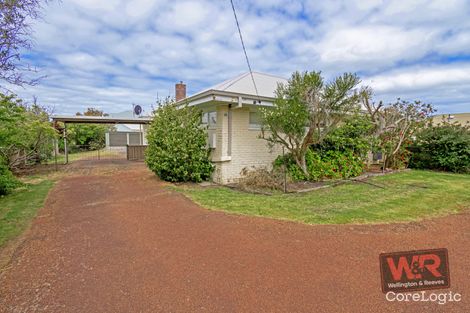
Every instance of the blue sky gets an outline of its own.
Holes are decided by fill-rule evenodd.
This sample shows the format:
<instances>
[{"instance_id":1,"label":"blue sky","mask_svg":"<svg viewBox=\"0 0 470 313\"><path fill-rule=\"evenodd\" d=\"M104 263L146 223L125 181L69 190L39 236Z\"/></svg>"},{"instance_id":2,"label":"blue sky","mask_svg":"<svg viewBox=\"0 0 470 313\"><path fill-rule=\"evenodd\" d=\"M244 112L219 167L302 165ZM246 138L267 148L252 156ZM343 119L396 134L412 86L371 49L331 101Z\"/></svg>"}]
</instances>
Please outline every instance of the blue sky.
<instances>
[{"instance_id":1,"label":"blue sky","mask_svg":"<svg viewBox=\"0 0 470 313\"><path fill-rule=\"evenodd\" d=\"M55 113L75 113L91 106L100 108L107 112L118 112L130 109L133 102L149 110L157 98L174 94L174 84L182 79L186 83L190 94L247 71L229 0L170 1L150 0L68 0L53 2L44 8L43 20L33 23L35 47L24 56L30 64L37 67L42 75L48 75L38 86L14 89L26 101L36 95L41 103L55 108ZM398 97L411 100L418 99L432 103L441 113L470 112L470 1L458 0L413 0L401 1L359 0L341 1L234 0L253 70L288 77L294 70L321 70L328 79L347 71L357 72L361 76L363 83L373 88L376 100L392 101Z\"/></svg>"}]
</instances>

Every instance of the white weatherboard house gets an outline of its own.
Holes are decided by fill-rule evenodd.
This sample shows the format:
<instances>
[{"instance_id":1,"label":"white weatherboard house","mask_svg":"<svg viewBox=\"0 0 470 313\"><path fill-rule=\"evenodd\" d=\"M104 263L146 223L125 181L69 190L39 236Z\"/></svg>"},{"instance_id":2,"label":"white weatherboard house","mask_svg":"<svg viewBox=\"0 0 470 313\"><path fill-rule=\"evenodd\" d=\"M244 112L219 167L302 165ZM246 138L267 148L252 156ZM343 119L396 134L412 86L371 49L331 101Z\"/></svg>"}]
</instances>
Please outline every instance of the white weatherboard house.
<instances>
[{"instance_id":1,"label":"white weatherboard house","mask_svg":"<svg viewBox=\"0 0 470 313\"><path fill-rule=\"evenodd\" d=\"M186 103L191 106L198 106L203 112L202 123L208 125L208 143L212 150L211 159L216 167L212 178L215 182L223 184L234 182L241 177L241 172L244 168L261 167L270 167L275 159L282 151L279 146L269 149L265 140L259 138L261 134L259 118L259 108L265 106L272 106L275 98L275 93L278 83L286 83L287 79L268 74L253 72L253 77L256 83L256 90L250 73L245 73L204 90L186 98L186 86L182 83L176 84L176 100L181 104Z\"/></svg>"}]
</instances>

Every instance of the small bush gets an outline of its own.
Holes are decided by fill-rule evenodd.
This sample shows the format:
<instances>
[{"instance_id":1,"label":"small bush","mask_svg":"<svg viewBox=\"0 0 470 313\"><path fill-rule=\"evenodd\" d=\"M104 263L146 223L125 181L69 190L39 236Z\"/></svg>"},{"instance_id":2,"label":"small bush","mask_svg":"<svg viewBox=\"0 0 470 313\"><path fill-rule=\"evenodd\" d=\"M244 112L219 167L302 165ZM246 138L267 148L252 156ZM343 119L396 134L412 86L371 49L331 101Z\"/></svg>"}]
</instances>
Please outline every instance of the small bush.
<instances>
[{"instance_id":1,"label":"small bush","mask_svg":"<svg viewBox=\"0 0 470 313\"><path fill-rule=\"evenodd\" d=\"M201 127L200 122L201 112L193 107L177 107L168 100L156 110L154 119L150 126L147 137L148 141L148 147L146 151L146 165L163 180L174 182L185 182L187 181L198 182L208 179L213 171L213 166L209 159L209 149L206 141L207 135L205 129Z\"/></svg>"},{"instance_id":2,"label":"small bush","mask_svg":"<svg viewBox=\"0 0 470 313\"><path fill-rule=\"evenodd\" d=\"M321 154L311 152L318 157L315 158L315 163L311 165L309 169L312 176L318 179L325 178L331 178L335 179L342 178L348 178L357 176L361 174L365 165L362 159L351 152L353 151L343 151L343 152L331 150Z\"/></svg>"},{"instance_id":3,"label":"small bush","mask_svg":"<svg viewBox=\"0 0 470 313\"><path fill-rule=\"evenodd\" d=\"M241 177L238 182L240 187L243 189L262 189L279 190L283 190L284 186L284 175L282 171L275 167L273 170L269 170L265 167L253 167L252 169L244 168L241 173Z\"/></svg>"},{"instance_id":4,"label":"small bush","mask_svg":"<svg viewBox=\"0 0 470 313\"><path fill-rule=\"evenodd\" d=\"M11 190L19 186L19 182L14 176L7 166L2 162L0 160L0 196L8 194Z\"/></svg>"},{"instance_id":5,"label":"small bush","mask_svg":"<svg viewBox=\"0 0 470 313\"><path fill-rule=\"evenodd\" d=\"M470 127L457 124L444 123L436 126L429 126L425 128L418 134L416 139L409 149L412 153L409 167L423 169L434 169L455 172L466 173L470 173Z\"/></svg>"},{"instance_id":6,"label":"small bush","mask_svg":"<svg viewBox=\"0 0 470 313\"><path fill-rule=\"evenodd\" d=\"M290 155L286 155L284 158L280 157L275 161L275 166L279 167L286 163L290 178L295 181L308 180L316 181L327 178L330 179L337 179L354 177L359 175L363 172L365 165L362 158L352 153L352 151L340 151L330 150L322 153L309 149L306 155L306 162L310 177L306 177Z\"/></svg>"}]
</instances>

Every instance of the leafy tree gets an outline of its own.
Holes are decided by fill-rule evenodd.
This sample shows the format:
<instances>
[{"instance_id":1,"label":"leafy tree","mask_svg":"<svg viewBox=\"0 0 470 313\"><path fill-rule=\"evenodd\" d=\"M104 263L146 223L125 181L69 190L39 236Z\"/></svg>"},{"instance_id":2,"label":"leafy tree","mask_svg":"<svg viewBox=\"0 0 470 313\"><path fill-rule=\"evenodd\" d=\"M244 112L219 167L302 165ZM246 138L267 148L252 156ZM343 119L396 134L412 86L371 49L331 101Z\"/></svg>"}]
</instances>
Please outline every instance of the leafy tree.
<instances>
[{"instance_id":1,"label":"leafy tree","mask_svg":"<svg viewBox=\"0 0 470 313\"><path fill-rule=\"evenodd\" d=\"M294 72L287 84L279 84L276 91L276 99L273 107L260 110L263 127L262 137L272 146L279 143L287 149L306 177L310 175L306 163L306 154L311 144L320 144L345 118L349 114L359 109L358 94L352 90L361 82L355 74L345 73L327 84L319 72Z\"/></svg>"},{"instance_id":2,"label":"leafy tree","mask_svg":"<svg viewBox=\"0 0 470 313\"><path fill-rule=\"evenodd\" d=\"M9 168L13 170L25 164L36 163L48 157L46 154L53 152L52 141L56 136L56 132L49 121L49 114L46 108L41 107L36 103L30 106L26 105L14 95L8 95L0 94L0 156L7 163Z\"/></svg>"},{"instance_id":3,"label":"leafy tree","mask_svg":"<svg viewBox=\"0 0 470 313\"><path fill-rule=\"evenodd\" d=\"M31 21L38 18L41 7L48 0L2 0L0 3L0 79L8 83L18 85L33 84L37 83L37 79L29 79L25 77L25 71L35 71L28 66L21 63L21 56L20 52L31 49L32 43L30 38L32 31L30 25Z\"/></svg>"},{"instance_id":4,"label":"leafy tree","mask_svg":"<svg viewBox=\"0 0 470 313\"><path fill-rule=\"evenodd\" d=\"M413 143L408 149L413 153L410 162L410 167L425 169L433 169L466 173L470 173L470 126L453 123L444 122L444 123L436 125L429 124L428 127L422 129L417 135Z\"/></svg>"},{"instance_id":5,"label":"leafy tree","mask_svg":"<svg viewBox=\"0 0 470 313\"><path fill-rule=\"evenodd\" d=\"M105 134L108 130L108 127L106 125L94 124L71 124L67 129L67 137L69 141L71 149L77 149L82 150L84 149L89 150L100 149L105 147Z\"/></svg>"},{"instance_id":6,"label":"leafy tree","mask_svg":"<svg viewBox=\"0 0 470 313\"><path fill-rule=\"evenodd\" d=\"M85 149L89 150L100 149L105 147L105 133L113 129L114 126L110 125L98 124L71 124L67 129L67 138L69 141L71 149L77 149L81 150ZM89 107L86 111L82 113L78 112L75 114L78 116L106 116L109 115L100 110L95 108Z\"/></svg>"},{"instance_id":7,"label":"leafy tree","mask_svg":"<svg viewBox=\"0 0 470 313\"><path fill-rule=\"evenodd\" d=\"M147 134L148 146L146 152L146 165L163 180L175 182L187 181L200 182L209 178L213 170L213 166L209 158L209 154L210 150L207 146L207 136L206 131L201 125L200 120L201 112L195 108L186 106L179 107L175 106L173 101L167 98L164 102L159 102L154 117Z\"/></svg>"},{"instance_id":8,"label":"leafy tree","mask_svg":"<svg viewBox=\"0 0 470 313\"><path fill-rule=\"evenodd\" d=\"M104 111L91 107L89 107L83 114L79 112L76 113L77 116L108 116L108 114L103 112Z\"/></svg>"},{"instance_id":9,"label":"leafy tree","mask_svg":"<svg viewBox=\"0 0 470 313\"><path fill-rule=\"evenodd\" d=\"M429 121L430 116L434 111L431 105L417 101L411 102L399 99L394 103L385 106L382 101L377 104L370 101L370 97L371 91L367 89L362 91L362 98L364 106L374 126L373 132L378 148L383 154L383 168L386 170L387 166L398 167L406 162L406 157L407 151L404 146L410 143L413 135Z\"/></svg>"}]
</instances>

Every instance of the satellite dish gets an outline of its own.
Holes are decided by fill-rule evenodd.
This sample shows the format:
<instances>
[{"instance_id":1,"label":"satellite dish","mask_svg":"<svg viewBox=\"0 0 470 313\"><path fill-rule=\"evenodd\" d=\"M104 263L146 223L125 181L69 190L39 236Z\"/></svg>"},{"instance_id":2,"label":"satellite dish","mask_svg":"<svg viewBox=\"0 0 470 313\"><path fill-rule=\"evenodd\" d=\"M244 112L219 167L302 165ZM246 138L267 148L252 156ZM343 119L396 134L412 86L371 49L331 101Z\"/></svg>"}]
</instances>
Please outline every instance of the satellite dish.
<instances>
[{"instance_id":1,"label":"satellite dish","mask_svg":"<svg viewBox=\"0 0 470 313\"><path fill-rule=\"evenodd\" d=\"M134 114L136 115L140 115L142 112L142 107L139 105L135 105L134 108Z\"/></svg>"}]
</instances>

